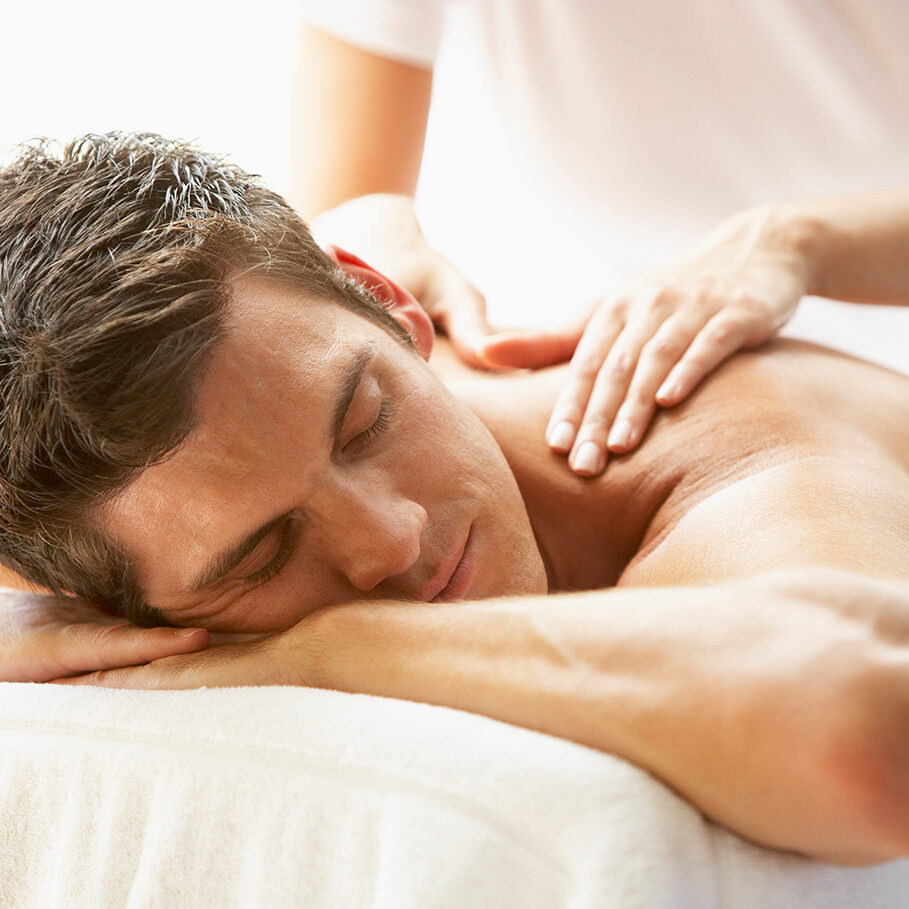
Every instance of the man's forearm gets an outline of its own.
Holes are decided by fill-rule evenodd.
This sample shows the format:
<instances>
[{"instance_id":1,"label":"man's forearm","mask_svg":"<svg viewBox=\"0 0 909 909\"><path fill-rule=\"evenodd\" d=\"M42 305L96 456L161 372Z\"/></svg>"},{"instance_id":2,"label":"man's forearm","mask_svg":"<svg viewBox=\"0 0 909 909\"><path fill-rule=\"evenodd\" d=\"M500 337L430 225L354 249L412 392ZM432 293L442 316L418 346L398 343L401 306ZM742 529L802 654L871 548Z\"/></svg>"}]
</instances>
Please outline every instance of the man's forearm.
<instances>
[{"instance_id":1,"label":"man's forearm","mask_svg":"<svg viewBox=\"0 0 909 909\"><path fill-rule=\"evenodd\" d=\"M716 820L761 843L840 861L874 861L907 851L902 820L890 818L886 807L909 802L909 784L888 779L890 767L877 753L888 753L891 712L882 717L881 749L857 736L855 700L867 695L867 679L888 662L891 645L868 634L868 622L843 593L843 575L834 574L833 588L817 597L792 593L790 580L764 579L707 587L614 590L546 598L430 606L380 603L347 606L321 614L307 631L306 648L315 640L325 660L316 683L323 687L415 700L471 711L614 753L654 773ZM818 577L806 575L814 588Z\"/></svg>"}]
</instances>

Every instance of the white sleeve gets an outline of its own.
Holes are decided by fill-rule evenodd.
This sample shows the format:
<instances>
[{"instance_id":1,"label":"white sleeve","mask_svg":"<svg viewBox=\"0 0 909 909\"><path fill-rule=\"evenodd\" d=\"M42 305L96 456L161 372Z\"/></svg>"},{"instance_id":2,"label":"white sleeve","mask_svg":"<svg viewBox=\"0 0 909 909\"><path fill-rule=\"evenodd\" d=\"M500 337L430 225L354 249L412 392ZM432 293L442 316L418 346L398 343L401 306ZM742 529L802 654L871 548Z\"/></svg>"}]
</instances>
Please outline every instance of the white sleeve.
<instances>
[{"instance_id":1,"label":"white sleeve","mask_svg":"<svg viewBox=\"0 0 909 909\"><path fill-rule=\"evenodd\" d=\"M329 0L299 0L300 15L303 21L335 37L371 52L421 66L432 67L440 41L445 0Z\"/></svg>"}]
</instances>

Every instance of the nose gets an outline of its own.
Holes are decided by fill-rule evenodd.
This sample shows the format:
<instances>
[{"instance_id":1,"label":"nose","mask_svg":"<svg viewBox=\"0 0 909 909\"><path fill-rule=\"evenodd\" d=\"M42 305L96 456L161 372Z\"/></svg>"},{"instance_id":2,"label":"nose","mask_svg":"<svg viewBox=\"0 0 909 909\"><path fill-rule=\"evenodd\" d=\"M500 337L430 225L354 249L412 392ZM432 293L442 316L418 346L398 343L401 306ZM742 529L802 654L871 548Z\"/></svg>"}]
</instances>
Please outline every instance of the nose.
<instances>
[{"instance_id":1,"label":"nose","mask_svg":"<svg viewBox=\"0 0 909 909\"><path fill-rule=\"evenodd\" d=\"M420 504L404 496L386 493L373 487L355 491L348 491L343 502L336 500L331 519L324 524L325 540L337 567L357 590L369 593L384 581L407 571L419 558L421 547L421 535L427 519L427 512Z\"/></svg>"}]
</instances>

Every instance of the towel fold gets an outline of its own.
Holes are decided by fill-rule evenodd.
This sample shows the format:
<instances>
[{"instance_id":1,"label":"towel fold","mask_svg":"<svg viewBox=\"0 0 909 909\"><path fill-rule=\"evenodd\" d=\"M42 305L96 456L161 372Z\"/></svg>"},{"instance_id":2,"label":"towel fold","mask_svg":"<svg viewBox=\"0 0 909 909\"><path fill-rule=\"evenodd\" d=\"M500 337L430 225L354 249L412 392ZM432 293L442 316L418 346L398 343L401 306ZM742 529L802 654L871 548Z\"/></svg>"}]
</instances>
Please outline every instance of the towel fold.
<instances>
[{"instance_id":1,"label":"towel fold","mask_svg":"<svg viewBox=\"0 0 909 909\"><path fill-rule=\"evenodd\" d=\"M653 909L682 907L870 909L909 905L909 860L863 869L836 868L755 847L718 828L650 776L619 759L561 740L455 710L368 696L299 688L256 688L153 692L4 684L0 686L0 908L65 909L116 907L273 907L411 909Z\"/></svg>"}]
</instances>

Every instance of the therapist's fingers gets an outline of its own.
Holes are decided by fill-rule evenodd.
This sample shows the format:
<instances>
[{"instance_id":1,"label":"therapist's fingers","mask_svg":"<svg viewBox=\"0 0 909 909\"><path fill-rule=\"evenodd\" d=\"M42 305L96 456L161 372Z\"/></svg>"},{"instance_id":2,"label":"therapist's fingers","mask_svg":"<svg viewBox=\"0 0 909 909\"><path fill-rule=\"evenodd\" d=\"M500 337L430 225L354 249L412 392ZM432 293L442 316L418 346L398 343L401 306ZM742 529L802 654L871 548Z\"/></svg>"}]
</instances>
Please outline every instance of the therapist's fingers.
<instances>
[{"instance_id":1,"label":"therapist's fingers","mask_svg":"<svg viewBox=\"0 0 909 909\"><path fill-rule=\"evenodd\" d=\"M746 320L734 312L724 310L715 315L698 333L686 351L656 392L656 401L663 406L672 406L684 400L703 379L737 350L743 347L751 347L766 339L767 332L754 332Z\"/></svg>"},{"instance_id":2,"label":"therapist's fingers","mask_svg":"<svg viewBox=\"0 0 909 909\"><path fill-rule=\"evenodd\" d=\"M458 276L450 275L446 281L444 292L438 301L429 311L434 322L444 330L461 359L475 368L487 369L491 366L481 356L482 346L488 336L493 332L487 321L485 297L468 282Z\"/></svg>"},{"instance_id":3,"label":"therapist's fingers","mask_svg":"<svg viewBox=\"0 0 909 909\"><path fill-rule=\"evenodd\" d=\"M605 468L607 457L607 440L617 412L626 394L642 349L650 333L647 325L627 325L614 343L597 375L573 446L569 455L569 467L582 476L592 476L598 474Z\"/></svg>"},{"instance_id":4,"label":"therapist's fingers","mask_svg":"<svg viewBox=\"0 0 909 909\"><path fill-rule=\"evenodd\" d=\"M490 367L536 369L566 361L571 358L583 334L583 325L562 330L521 330L501 332L491 335L482 341L478 350L479 357Z\"/></svg>"},{"instance_id":5,"label":"therapist's fingers","mask_svg":"<svg viewBox=\"0 0 909 909\"><path fill-rule=\"evenodd\" d=\"M657 407L657 391L666 384L667 376L680 361L702 327L707 316L689 306L669 317L643 345L634 373L626 393L608 433L607 442L608 449L615 453L624 453L636 447L643 437Z\"/></svg>"},{"instance_id":6,"label":"therapist's fingers","mask_svg":"<svg viewBox=\"0 0 909 909\"><path fill-rule=\"evenodd\" d=\"M571 451L575 443L580 425L588 406L595 385L616 340L622 332L625 324L625 301L619 301L613 304L601 304L593 313L578 343L568 368L565 382L559 393L546 429L546 438L549 445L555 452L564 453Z\"/></svg>"}]
</instances>

